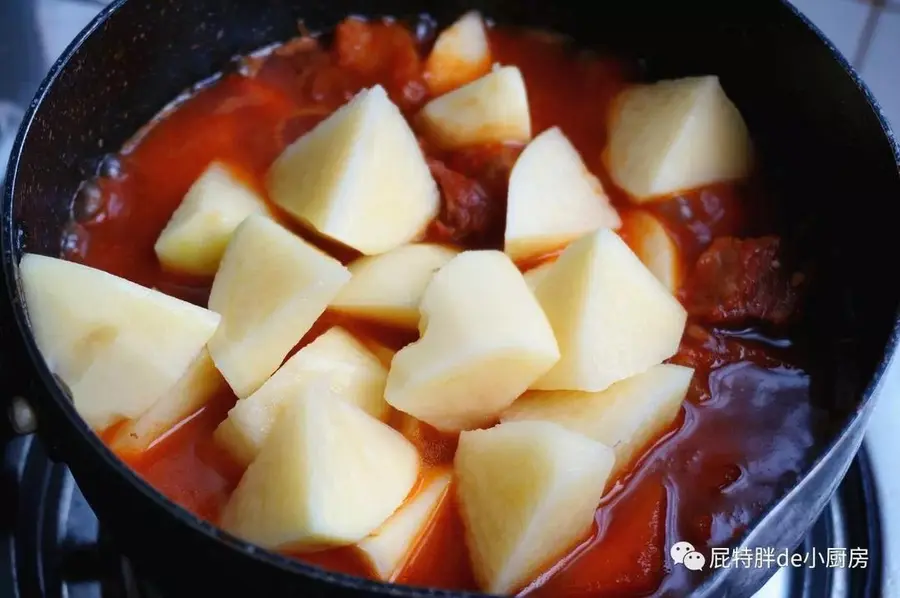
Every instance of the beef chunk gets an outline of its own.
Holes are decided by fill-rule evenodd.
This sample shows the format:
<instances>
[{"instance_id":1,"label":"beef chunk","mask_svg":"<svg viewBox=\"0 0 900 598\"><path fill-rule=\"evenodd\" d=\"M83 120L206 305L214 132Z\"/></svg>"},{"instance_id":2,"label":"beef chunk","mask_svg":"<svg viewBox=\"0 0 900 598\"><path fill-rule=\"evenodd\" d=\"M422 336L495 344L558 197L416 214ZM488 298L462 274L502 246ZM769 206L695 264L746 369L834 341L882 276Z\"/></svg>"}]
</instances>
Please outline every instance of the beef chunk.
<instances>
[{"instance_id":1,"label":"beef chunk","mask_svg":"<svg viewBox=\"0 0 900 598\"><path fill-rule=\"evenodd\" d=\"M780 259L780 238L771 236L741 240L733 237L716 238L708 249L702 253L684 288L685 305L691 317L710 324L734 326L756 321L778 325L787 323L796 312L803 276L788 269Z\"/></svg>"},{"instance_id":2,"label":"beef chunk","mask_svg":"<svg viewBox=\"0 0 900 598\"><path fill-rule=\"evenodd\" d=\"M428 237L433 240L471 247L486 246L491 238L496 236L499 221L502 230L504 206L493 200L479 182L448 167L442 160L430 159L428 163L441 191L442 201L439 216L433 221L429 230Z\"/></svg>"}]
</instances>

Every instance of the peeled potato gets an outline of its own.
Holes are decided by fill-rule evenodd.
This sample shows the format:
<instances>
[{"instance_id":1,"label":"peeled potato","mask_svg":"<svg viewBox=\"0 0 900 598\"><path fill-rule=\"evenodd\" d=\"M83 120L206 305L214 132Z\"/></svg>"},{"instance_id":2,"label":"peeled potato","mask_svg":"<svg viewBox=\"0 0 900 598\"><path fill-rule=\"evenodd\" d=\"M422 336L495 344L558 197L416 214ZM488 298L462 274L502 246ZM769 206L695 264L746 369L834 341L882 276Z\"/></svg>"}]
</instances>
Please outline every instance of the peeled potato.
<instances>
[{"instance_id":1,"label":"peeled potato","mask_svg":"<svg viewBox=\"0 0 900 598\"><path fill-rule=\"evenodd\" d=\"M683 272L679 250L663 224L657 217L644 210L632 210L625 215L622 231L623 238L642 262L671 293L676 293L680 286Z\"/></svg>"},{"instance_id":2,"label":"peeled potato","mask_svg":"<svg viewBox=\"0 0 900 598\"><path fill-rule=\"evenodd\" d=\"M518 67L507 66L498 68L477 80L431 101L422 108L418 117L420 127L428 139L443 149L452 150L475 145L497 142L527 142L531 136L531 121L525 84Z\"/></svg>"},{"instance_id":3,"label":"peeled potato","mask_svg":"<svg viewBox=\"0 0 900 598\"><path fill-rule=\"evenodd\" d=\"M402 571L404 565L421 539L433 517L448 494L452 477L449 472L435 476L397 511L375 532L360 542L357 546L374 570L378 578L383 581L393 582Z\"/></svg>"},{"instance_id":4,"label":"peeled potato","mask_svg":"<svg viewBox=\"0 0 900 598\"><path fill-rule=\"evenodd\" d=\"M553 422L598 441L612 448L617 456L613 476L630 464L640 450L669 427L676 417L687 393L694 372L691 368L661 363L646 371L616 383L604 391L593 393L574 391L531 391L519 398L501 417L502 422L539 420Z\"/></svg>"},{"instance_id":5,"label":"peeled potato","mask_svg":"<svg viewBox=\"0 0 900 598\"><path fill-rule=\"evenodd\" d=\"M291 357L255 392L245 399L239 400L216 430L215 438L238 462L247 465L255 458L278 419L283 406L306 389L316 385L321 391L316 395L324 401L343 400L356 405L377 419L386 419L389 407L383 398L387 370L378 358L343 328L333 327Z\"/></svg>"},{"instance_id":6,"label":"peeled potato","mask_svg":"<svg viewBox=\"0 0 900 598\"><path fill-rule=\"evenodd\" d=\"M332 309L358 317L387 324L416 329L419 321L419 302L424 291L434 273L456 255L457 251L440 245L424 244L413 244L403 246L381 255L363 257L348 265L353 278L342 289L331 305Z\"/></svg>"},{"instance_id":7,"label":"peeled potato","mask_svg":"<svg viewBox=\"0 0 900 598\"><path fill-rule=\"evenodd\" d=\"M212 360L207 350L203 349L173 389L169 390L146 411L136 419L125 423L116 433L110 443L111 448L119 454L133 455L149 449L153 443L203 406L217 393L228 387Z\"/></svg>"},{"instance_id":8,"label":"peeled potato","mask_svg":"<svg viewBox=\"0 0 900 598\"><path fill-rule=\"evenodd\" d=\"M549 271L553 264L553 262L546 262L524 272L523 276L529 288L533 291L544 277Z\"/></svg>"},{"instance_id":9,"label":"peeled potato","mask_svg":"<svg viewBox=\"0 0 900 598\"><path fill-rule=\"evenodd\" d=\"M274 162L267 175L268 191L273 201L299 220L308 224L320 233L368 255L383 253L410 241L423 232L439 210L439 192L416 138L400 111L390 100L382 86L377 86L363 91L286 149Z\"/></svg>"},{"instance_id":10,"label":"peeled potato","mask_svg":"<svg viewBox=\"0 0 900 598\"><path fill-rule=\"evenodd\" d=\"M365 343L366 347L386 368L390 368L391 363L396 352L396 350L382 343L368 339Z\"/></svg>"},{"instance_id":11,"label":"peeled potato","mask_svg":"<svg viewBox=\"0 0 900 598\"><path fill-rule=\"evenodd\" d=\"M269 214L264 199L249 185L236 176L225 163L213 162L193 184L161 233L154 246L158 258L165 268L194 275L211 276L215 274L230 238L237 226L250 214Z\"/></svg>"},{"instance_id":12,"label":"peeled potato","mask_svg":"<svg viewBox=\"0 0 900 598\"><path fill-rule=\"evenodd\" d=\"M725 93L715 75L664 81L652 84L635 86L623 92L616 102L610 125L607 164L612 179L638 202L649 201L661 196L714 183L742 178L748 175L752 161L752 148L748 131L741 114Z\"/></svg>"},{"instance_id":13,"label":"peeled potato","mask_svg":"<svg viewBox=\"0 0 900 598\"><path fill-rule=\"evenodd\" d=\"M419 458L414 447L399 433L348 402L321 400L315 387L287 404L257 458L248 468L223 511L221 521L222 529L264 548L303 551L356 543L378 528L403 502L416 483L419 473Z\"/></svg>"},{"instance_id":14,"label":"peeled potato","mask_svg":"<svg viewBox=\"0 0 900 598\"><path fill-rule=\"evenodd\" d=\"M222 323L209 343L209 351L218 368L239 398L245 398L257 390L278 368L287 354L311 327L350 277L349 271L340 263L268 218L254 215L249 217L238 227L227 249L213 283L208 308L222 315Z\"/></svg>"},{"instance_id":15,"label":"peeled potato","mask_svg":"<svg viewBox=\"0 0 900 598\"><path fill-rule=\"evenodd\" d=\"M393 358L384 397L390 405L443 431L463 430L487 424L557 361L559 354L550 325L519 271L506 255L498 251L466 251L455 257L434 275L421 300L421 339L400 350Z\"/></svg>"},{"instance_id":16,"label":"peeled potato","mask_svg":"<svg viewBox=\"0 0 900 598\"><path fill-rule=\"evenodd\" d=\"M438 35L425 65L425 79L431 94L437 96L471 82L488 73L491 67L491 54L485 26L481 15L476 11L470 11Z\"/></svg>"},{"instance_id":17,"label":"peeled potato","mask_svg":"<svg viewBox=\"0 0 900 598\"><path fill-rule=\"evenodd\" d=\"M218 314L94 268L56 258L27 253L20 260L19 269L26 307L36 343L47 365L67 386L77 411L91 428L100 431L121 420L139 417L179 382L219 326L220 318Z\"/></svg>"},{"instance_id":18,"label":"peeled potato","mask_svg":"<svg viewBox=\"0 0 900 598\"><path fill-rule=\"evenodd\" d=\"M587 535L593 523L595 510L601 498L615 458L612 450L602 444L550 422L530 421L504 423L487 430L462 432L454 464L457 481L457 495L474 573L481 589L492 594L509 594L520 590Z\"/></svg>"},{"instance_id":19,"label":"peeled potato","mask_svg":"<svg viewBox=\"0 0 900 598\"><path fill-rule=\"evenodd\" d=\"M530 387L537 390L566 390L601 391L618 381L642 372L672 356L677 351L686 323L687 312L678 301L641 262L616 233L607 228L585 236L567 247L539 283L534 292L553 328L562 356L553 368Z\"/></svg>"},{"instance_id":20,"label":"peeled potato","mask_svg":"<svg viewBox=\"0 0 900 598\"><path fill-rule=\"evenodd\" d=\"M458 434L454 432L442 432L427 424L403 412L394 411L390 419L392 426L403 434L417 449L425 465L430 466L442 466L452 459L456 450L458 438Z\"/></svg>"},{"instance_id":21,"label":"peeled potato","mask_svg":"<svg viewBox=\"0 0 900 598\"><path fill-rule=\"evenodd\" d=\"M622 220L611 204L599 180L588 171L579 153L557 126L543 132L527 145L513 167L509 184L504 250L512 259L517 261L542 255L564 246L573 240L600 228L619 228Z\"/></svg>"}]
</instances>

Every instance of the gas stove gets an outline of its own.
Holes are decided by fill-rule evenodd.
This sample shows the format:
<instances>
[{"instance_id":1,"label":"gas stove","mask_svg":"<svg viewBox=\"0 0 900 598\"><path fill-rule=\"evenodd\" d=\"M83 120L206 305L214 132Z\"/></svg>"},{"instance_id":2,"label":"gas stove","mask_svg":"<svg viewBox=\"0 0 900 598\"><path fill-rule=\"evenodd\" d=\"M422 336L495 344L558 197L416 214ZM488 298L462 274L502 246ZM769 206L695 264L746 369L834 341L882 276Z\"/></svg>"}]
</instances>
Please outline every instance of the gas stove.
<instances>
[{"instance_id":1,"label":"gas stove","mask_svg":"<svg viewBox=\"0 0 900 598\"><path fill-rule=\"evenodd\" d=\"M0 430L0 598L165 598L152 585L134 574L130 562L119 553L90 508L66 466L50 461L36 436L5 438ZM755 598L869 598L898 596L896 568L900 567L900 509L885 498L900 490L900 480L891 469L896 452L894 431L890 429L891 411L900 418L900 406L889 403L887 398L900 393L900 364L890 369L880 391L883 396L869 436L838 492L794 554L826 554L829 549L861 549L867 552L867 566L854 568L810 567L782 567ZM108 0L0 0L0 177L2 181L13 138L24 110L50 64L80 29L106 4Z\"/></svg>"}]
</instances>

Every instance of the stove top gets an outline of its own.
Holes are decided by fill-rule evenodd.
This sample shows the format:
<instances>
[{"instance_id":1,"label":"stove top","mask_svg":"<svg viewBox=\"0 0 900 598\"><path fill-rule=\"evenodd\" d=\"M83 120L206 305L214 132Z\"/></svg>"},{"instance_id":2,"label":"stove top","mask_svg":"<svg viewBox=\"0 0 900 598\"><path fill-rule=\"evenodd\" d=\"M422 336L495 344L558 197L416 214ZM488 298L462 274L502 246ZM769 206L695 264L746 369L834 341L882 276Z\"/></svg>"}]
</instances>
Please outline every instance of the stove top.
<instances>
[{"instance_id":1,"label":"stove top","mask_svg":"<svg viewBox=\"0 0 900 598\"><path fill-rule=\"evenodd\" d=\"M128 560L122 557L95 517L65 465L51 463L34 435L5 439L0 424L0 598L164 598L152 585L136 577ZM891 595L893 569L885 561L891 559L891 540L900 541L900 529L895 529L896 512L879 508L875 473L865 449L856 459L838 493L795 553L824 554L829 549L865 549L868 561L865 568L782 567L755 598L872 598ZM4 177L7 159L17 128L28 102L52 61L108 0L0 0L0 182ZM870 435L867 445L878 472L884 474L887 455L893 464L895 431ZM894 367L884 386L900 386L900 367ZM880 477L879 482L892 488L896 485L894 477Z\"/></svg>"}]
</instances>

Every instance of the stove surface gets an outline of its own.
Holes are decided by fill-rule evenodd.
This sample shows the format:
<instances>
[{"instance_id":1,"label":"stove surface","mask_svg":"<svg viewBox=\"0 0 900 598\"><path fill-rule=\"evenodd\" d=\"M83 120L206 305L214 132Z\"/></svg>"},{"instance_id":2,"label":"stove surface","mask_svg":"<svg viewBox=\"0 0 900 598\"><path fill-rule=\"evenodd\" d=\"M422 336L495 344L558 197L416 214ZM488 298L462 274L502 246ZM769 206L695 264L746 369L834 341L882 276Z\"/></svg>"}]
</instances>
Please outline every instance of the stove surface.
<instances>
[{"instance_id":1,"label":"stove surface","mask_svg":"<svg viewBox=\"0 0 900 598\"><path fill-rule=\"evenodd\" d=\"M161 598L146 582L136 579L127 560L121 557L101 528L66 467L49 462L35 437L27 436L5 443L0 437L0 598L133 598ZM806 598L900 596L900 512L889 499L900 494L900 479L893 465L899 442L893 422L900 421L900 402L888 400L900 393L900 364L894 363L879 391L882 395L864 450L852 467L840 491L796 553L808 554L833 548L868 548L867 568L781 568L755 598L802 597ZM0 182L4 176L8 154L24 109L52 61L109 0L0 0Z\"/></svg>"}]
</instances>

